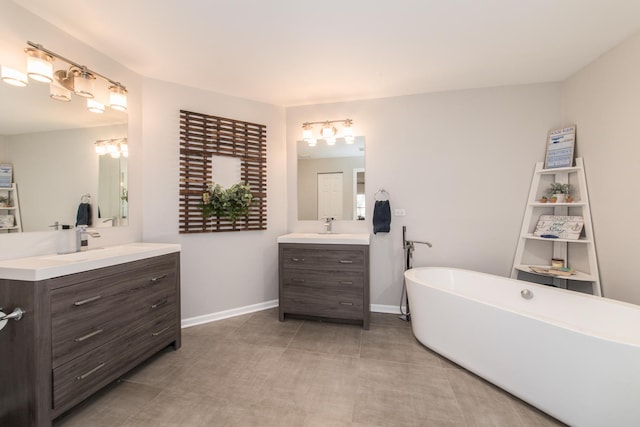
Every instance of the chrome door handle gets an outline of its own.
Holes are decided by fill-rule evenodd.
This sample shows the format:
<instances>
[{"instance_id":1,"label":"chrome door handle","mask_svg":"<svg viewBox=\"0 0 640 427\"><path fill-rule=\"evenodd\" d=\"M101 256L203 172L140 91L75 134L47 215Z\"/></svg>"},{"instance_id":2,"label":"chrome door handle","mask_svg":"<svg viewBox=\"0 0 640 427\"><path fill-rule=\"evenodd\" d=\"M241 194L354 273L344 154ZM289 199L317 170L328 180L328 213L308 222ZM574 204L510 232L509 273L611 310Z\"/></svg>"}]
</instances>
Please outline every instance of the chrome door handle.
<instances>
[{"instance_id":1,"label":"chrome door handle","mask_svg":"<svg viewBox=\"0 0 640 427\"><path fill-rule=\"evenodd\" d=\"M164 305L168 303L168 299L165 299L161 301L151 305L150 308L155 309Z\"/></svg>"},{"instance_id":2,"label":"chrome door handle","mask_svg":"<svg viewBox=\"0 0 640 427\"><path fill-rule=\"evenodd\" d=\"M159 331L155 332L152 333L152 336L158 336L160 335L169 329L171 328L169 327L165 327L165 328Z\"/></svg>"},{"instance_id":3,"label":"chrome door handle","mask_svg":"<svg viewBox=\"0 0 640 427\"><path fill-rule=\"evenodd\" d=\"M91 302L96 301L102 298L102 296L101 295L97 295L80 301L76 301L74 302L74 306L80 306Z\"/></svg>"},{"instance_id":4,"label":"chrome door handle","mask_svg":"<svg viewBox=\"0 0 640 427\"><path fill-rule=\"evenodd\" d=\"M344 264L351 264L354 262L351 260L339 260L339 263Z\"/></svg>"},{"instance_id":5,"label":"chrome door handle","mask_svg":"<svg viewBox=\"0 0 640 427\"><path fill-rule=\"evenodd\" d=\"M167 277L167 274L163 274L163 275L150 279L150 283L154 284L163 279Z\"/></svg>"},{"instance_id":6,"label":"chrome door handle","mask_svg":"<svg viewBox=\"0 0 640 427\"><path fill-rule=\"evenodd\" d=\"M82 342L103 332L103 329L99 329L81 337L77 338L74 339L75 342Z\"/></svg>"},{"instance_id":7,"label":"chrome door handle","mask_svg":"<svg viewBox=\"0 0 640 427\"><path fill-rule=\"evenodd\" d=\"M0 316L0 321L8 320L12 319L17 321L22 319L22 318L25 313L26 312L19 307L16 307L12 312L1 317Z\"/></svg>"},{"instance_id":8,"label":"chrome door handle","mask_svg":"<svg viewBox=\"0 0 640 427\"><path fill-rule=\"evenodd\" d=\"M100 363L100 364L84 374L81 375L76 377L76 380L82 380L86 378L94 373L99 370L103 368L106 364L105 362Z\"/></svg>"}]
</instances>

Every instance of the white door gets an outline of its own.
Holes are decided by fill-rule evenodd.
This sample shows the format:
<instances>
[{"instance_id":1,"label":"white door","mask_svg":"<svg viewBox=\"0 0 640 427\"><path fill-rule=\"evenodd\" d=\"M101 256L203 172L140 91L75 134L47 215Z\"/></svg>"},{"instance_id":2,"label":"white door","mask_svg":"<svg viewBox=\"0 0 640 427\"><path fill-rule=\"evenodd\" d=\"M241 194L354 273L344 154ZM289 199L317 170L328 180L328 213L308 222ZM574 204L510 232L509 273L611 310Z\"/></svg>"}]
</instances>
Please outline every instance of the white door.
<instances>
[{"instance_id":1,"label":"white door","mask_svg":"<svg viewBox=\"0 0 640 427\"><path fill-rule=\"evenodd\" d=\"M317 176L318 204L318 219L332 217L337 220L343 219L343 173L319 173Z\"/></svg>"}]
</instances>

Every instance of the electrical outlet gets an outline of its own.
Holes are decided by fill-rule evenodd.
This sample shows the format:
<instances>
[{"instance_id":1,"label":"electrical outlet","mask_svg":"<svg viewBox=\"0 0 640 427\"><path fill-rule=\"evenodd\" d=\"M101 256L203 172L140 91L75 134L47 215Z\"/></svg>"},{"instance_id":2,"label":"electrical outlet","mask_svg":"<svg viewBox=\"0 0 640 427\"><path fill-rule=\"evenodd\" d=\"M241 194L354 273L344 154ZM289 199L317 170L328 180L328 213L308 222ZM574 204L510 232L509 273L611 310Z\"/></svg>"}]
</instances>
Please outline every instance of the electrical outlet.
<instances>
[{"instance_id":1,"label":"electrical outlet","mask_svg":"<svg viewBox=\"0 0 640 427\"><path fill-rule=\"evenodd\" d=\"M394 216L406 216L406 212L405 209L394 209Z\"/></svg>"}]
</instances>

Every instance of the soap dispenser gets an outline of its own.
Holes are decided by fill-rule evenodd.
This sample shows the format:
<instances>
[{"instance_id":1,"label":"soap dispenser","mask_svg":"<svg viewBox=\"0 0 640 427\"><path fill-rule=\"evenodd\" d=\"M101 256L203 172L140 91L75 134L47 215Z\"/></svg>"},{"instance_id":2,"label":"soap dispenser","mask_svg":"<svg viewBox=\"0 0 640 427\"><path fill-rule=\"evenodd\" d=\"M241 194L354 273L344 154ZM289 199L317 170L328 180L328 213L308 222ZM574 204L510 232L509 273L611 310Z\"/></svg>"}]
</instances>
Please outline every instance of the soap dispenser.
<instances>
[{"instance_id":1,"label":"soap dispenser","mask_svg":"<svg viewBox=\"0 0 640 427\"><path fill-rule=\"evenodd\" d=\"M61 225L61 230L59 231L58 244L58 254L63 254L75 252L76 238L73 226L69 225Z\"/></svg>"}]
</instances>

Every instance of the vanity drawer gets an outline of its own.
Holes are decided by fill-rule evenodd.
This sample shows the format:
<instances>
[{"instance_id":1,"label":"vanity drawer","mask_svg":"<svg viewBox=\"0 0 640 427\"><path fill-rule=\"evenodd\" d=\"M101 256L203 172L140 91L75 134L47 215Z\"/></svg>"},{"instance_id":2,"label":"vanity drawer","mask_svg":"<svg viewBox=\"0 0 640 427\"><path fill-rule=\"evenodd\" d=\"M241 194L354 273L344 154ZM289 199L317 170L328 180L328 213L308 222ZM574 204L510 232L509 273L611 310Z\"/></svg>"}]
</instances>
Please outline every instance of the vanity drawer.
<instances>
[{"instance_id":1,"label":"vanity drawer","mask_svg":"<svg viewBox=\"0 0 640 427\"><path fill-rule=\"evenodd\" d=\"M144 270L133 271L129 274L118 274L100 278L91 282L86 282L54 290L51 295L53 367L56 367L77 357L120 335L122 328L128 325L137 325L150 321L155 317L174 310L177 300L175 289L176 283L176 274L174 270L161 270L152 271Z\"/></svg>"},{"instance_id":2,"label":"vanity drawer","mask_svg":"<svg viewBox=\"0 0 640 427\"><path fill-rule=\"evenodd\" d=\"M125 372L149 357L151 351L158 351L171 343L175 338L176 330L178 326L176 322L176 312L171 312L128 332L122 331L117 341L111 342L96 348L69 362L58 367L53 370L53 398L54 416L59 415L112 381Z\"/></svg>"},{"instance_id":3,"label":"vanity drawer","mask_svg":"<svg viewBox=\"0 0 640 427\"><path fill-rule=\"evenodd\" d=\"M320 268L332 271L363 271L365 263L365 254L363 250L353 249L335 249L327 248L322 250L293 247L285 247L282 251L282 261L284 269L316 269Z\"/></svg>"},{"instance_id":4,"label":"vanity drawer","mask_svg":"<svg viewBox=\"0 0 640 427\"><path fill-rule=\"evenodd\" d=\"M363 289L364 285L364 276L362 272L354 271L345 271L335 272L324 270L285 269L283 275L283 286L290 286L303 285L309 287L316 287L325 288L329 286L335 286L338 288L348 288Z\"/></svg>"},{"instance_id":5,"label":"vanity drawer","mask_svg":"<svg viewBox=\"0 0 640 427\"><path fill-rule=\"evenodd\" d=\"M281 304L281 308L285 313L306 315L345 319L363 319L363 293L362 289L333 286L318 287L302 285L284 286L283 293L284 298Z\"/></svg>"}]
</instances>

